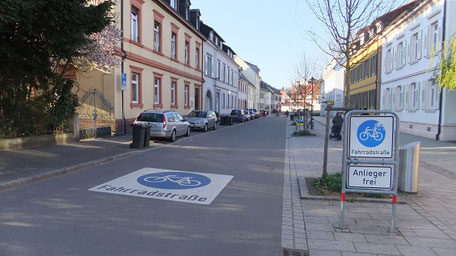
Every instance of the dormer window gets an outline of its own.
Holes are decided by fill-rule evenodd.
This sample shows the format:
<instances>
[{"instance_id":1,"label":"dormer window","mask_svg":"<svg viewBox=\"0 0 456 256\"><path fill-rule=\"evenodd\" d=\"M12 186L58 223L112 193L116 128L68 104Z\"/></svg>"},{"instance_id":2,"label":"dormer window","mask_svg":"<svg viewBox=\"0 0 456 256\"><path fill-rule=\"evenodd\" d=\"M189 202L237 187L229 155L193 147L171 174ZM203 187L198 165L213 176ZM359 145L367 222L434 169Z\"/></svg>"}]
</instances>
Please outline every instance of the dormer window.
<instances>
[{"instance_id":1,"label":"dormer window","mask_svg":"<svg viewBox=\"0 0 456 256\"><path fill-rule=\"evenodd\" d=\"M177 10L177 2L176 4L177 0L170 0L170 5L173 9Z\"/></svg>"},{"instance_id":2,"label":"dormer window","mask_svg":"<svg viewBox=\"0 0 456 256\"><path fill-rule=\"evenodd\" d=\"M189 13L189 9L190 8L186 7L185 12L185 19L188 21L190 17Z\"/></svg>"},{"instance_id":3,"label":"dormer window","mask_svg":"<svg viewBox=\"0 0 456 256\"><path fill-rule=\"evenodd\" d=\"M210 40L213 41L214 41L214 36L212 31L211 30L209 37Z\"/></svg>"},{"instance_id":4,"label":"dormer window","mask_svg":"<svg viewBox=\"0 0 456 256\"><path fill-rule=\"evenodd\" d=\"M200 21L199 17L197 17L196 24L196 29L199 30L200 28L199 29Z\"/></svg>"}]
</instances>

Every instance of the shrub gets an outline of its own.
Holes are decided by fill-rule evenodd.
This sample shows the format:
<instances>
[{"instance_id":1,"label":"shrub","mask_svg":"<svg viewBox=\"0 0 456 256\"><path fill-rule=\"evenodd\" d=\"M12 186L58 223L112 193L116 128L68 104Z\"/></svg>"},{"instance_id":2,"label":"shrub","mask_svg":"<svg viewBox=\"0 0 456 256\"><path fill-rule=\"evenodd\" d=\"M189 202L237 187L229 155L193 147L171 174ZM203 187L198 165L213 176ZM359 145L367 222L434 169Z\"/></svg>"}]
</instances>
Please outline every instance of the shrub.
<instances>
[{"instance_id":1,"label":"shrub","mask_svg":"<svg viewBox=\"0 0 456 256\"><path fill-rule=\"evenodd\" d=\"M301 130L303 131L298 131L293 133L293 136L315 136L317 135L313 133L308 130Z\"/></svg>"},{"instance_id":2,"label":"shrub","mask_svg":"<svg viewBox=\"0 0 456 256\"><path fill-rule=\"evenodd\" d=\"M325 194L327 194L330 192L341 192L342 181L342 177L340 173L332 173L334 174L329 174L327 175L325 181L322 177L318 179L314 180L313 184L315 188L316 188Z\"/></svg>"}]
</instances>

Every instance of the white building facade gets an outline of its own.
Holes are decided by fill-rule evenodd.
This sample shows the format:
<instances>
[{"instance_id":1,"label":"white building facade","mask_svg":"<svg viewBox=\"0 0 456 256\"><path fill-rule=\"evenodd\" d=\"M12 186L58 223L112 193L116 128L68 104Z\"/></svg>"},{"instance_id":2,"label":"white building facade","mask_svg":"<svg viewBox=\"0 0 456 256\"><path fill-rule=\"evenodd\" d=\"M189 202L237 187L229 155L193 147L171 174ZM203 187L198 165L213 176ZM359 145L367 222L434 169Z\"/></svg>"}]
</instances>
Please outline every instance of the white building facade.
<instances>
[{"instance_id":1,"label":"white building facade","mask_svg":"<svg viewBox=\"0 0 456 256\"><path fill-rule=\"evenodd\" d=\"M203 85L205 98L204 108L207 110L213 110L221 114L229 114L232 109L236 109L238 106L238 89L240 73L239 71L239 67L234 60L235 54L230 47L226 46L223 39L217 34L215 30L203 23L201 23L201 31L208 39L203 43L204 69L204 79L205 81Z\"/></svg>"},{"instance_id":2,"label":"white building facade","mask_svg":"<svg viewBox=\"0 0 456 256\"><path fill-rule=\"evenodd\" d=\"M235 56L235 60L242 70L241 72L251 84L248 87L247 93L248 103L248 108L260 109L260 83L262 80L260 76L260 69L255 65L250 63L243 60L237 56Z\"/></svg>"},{"instance_id":3,"label":"white building facade","mask_svg":"<svg viewBox=\"0 0 456 256\"><path fill-rule=\"evenodd\" d=\"M442 90L437 81L442 54L442 42L445 38L444 27L451 25L454 29L455 24L445 24L445 11L450 10L443 0L431 0L422 2L410 12L399 18L383 32L382 53L382 77L380 106L382 110L393 110L399 114L401 131L412 134L433 139L448 140L456 140L456 113L453 108L456 104L456 96L454 91ZM454 1L448 1L447 5L455 5Z\"/></svg>"},{"instance_id":4,"label":"white building facade","mask_svg":"<svg viewBox=\"0 0 456 256\"><path fill-rule=\"evenodd\" d=\"M334 58L329 65L325 69L322 78L321 88L320 107L320 114L323 116L327 115L325 110L328 101L333 102L334 107L344 107L343 97L345 76L345 68L337 62Z\"/></svg>"}]
</instances>

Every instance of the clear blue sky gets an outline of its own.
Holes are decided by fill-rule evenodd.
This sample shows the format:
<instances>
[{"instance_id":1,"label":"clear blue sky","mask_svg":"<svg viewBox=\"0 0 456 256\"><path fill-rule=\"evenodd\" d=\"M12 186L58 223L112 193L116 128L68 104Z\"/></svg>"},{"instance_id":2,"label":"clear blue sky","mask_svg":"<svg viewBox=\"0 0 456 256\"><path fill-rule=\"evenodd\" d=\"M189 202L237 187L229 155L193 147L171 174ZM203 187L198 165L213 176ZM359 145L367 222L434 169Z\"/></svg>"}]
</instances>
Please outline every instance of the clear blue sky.
<instances>
[{"instance_id":1,"label":"clear blue sky","mask_svg":"<svg viewBox=\"0 0 456 256\"><path fill-rule=\"evenodd\" d=\"M307 59L314 58L323 66L325 62L322 58L327 59L312 42L306 39L307 36L305 30L309 29L318 30L322 26L315 20L313 15L302 0L288 0L284 1L268 0L192 0L191 8L200 9L202 14L201 19L208 25L214 28L223 38L230 47L243 59L259 66L263 80L276 88L289 87L294 68L299 58L305 52Z\"/></svg>"},{"instance_id":2,"label":"clear blue sky","mask_svg":"<svg viewBox=\"0 0 456 256\"><path fill-rule=\"evenodd\" d=\"M319 70L323 69L329 61L329 57L322 53L308 37L306 31L311 30L322 36L326 35L326 31L316 19L303 0L287 0L283 1L271 0L191 0L193 9L200 9L202 15L201 19L208 25L214 28L223 38L230 47L243 59L257 65L261 70L260 74L264 81L279 89L290 86L294 73L293 69L304 53L307 59L315 61ZM386 0L388 1L403 2L404 1Z\"/></svg>"}]
</instances>

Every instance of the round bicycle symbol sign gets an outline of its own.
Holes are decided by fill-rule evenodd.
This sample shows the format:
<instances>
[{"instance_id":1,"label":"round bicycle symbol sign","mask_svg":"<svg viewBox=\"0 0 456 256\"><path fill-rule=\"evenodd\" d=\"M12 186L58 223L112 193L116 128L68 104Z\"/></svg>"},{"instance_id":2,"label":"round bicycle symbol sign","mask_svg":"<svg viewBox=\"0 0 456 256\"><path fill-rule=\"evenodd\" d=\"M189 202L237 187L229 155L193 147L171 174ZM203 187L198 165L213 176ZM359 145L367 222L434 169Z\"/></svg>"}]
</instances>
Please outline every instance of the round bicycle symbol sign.
<instances>
[{"instance_id":1,"label":"round bicycle symbol sign","mask_svg":"<svg viewBox=\"0 0 456 256\"><path fill-rule=\"evenodd\" d=\"M386 132L383 125L379 122L375 120L367 120L360 125L357 131L357 135L359 142L363 145L367 147L376 147L381 144L384 140L386 135Z\"/></svg>"},{"instance_id":2,"label":"round bicycle symbol sign","mask_svg":"<svg viewBox=\"0 0 456 256\"><path fill-rule=\"evenodd\" d=\"M145 186L156 188L165 189L191 189L205 186L211 183L211 179L205 176L199 174L182 172L161 172L159 173L155 173L144 175L138 178L137 182Z\"/></svg>"}]
</instances>

